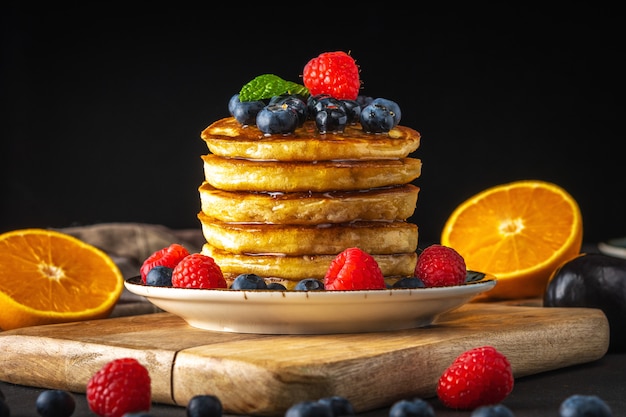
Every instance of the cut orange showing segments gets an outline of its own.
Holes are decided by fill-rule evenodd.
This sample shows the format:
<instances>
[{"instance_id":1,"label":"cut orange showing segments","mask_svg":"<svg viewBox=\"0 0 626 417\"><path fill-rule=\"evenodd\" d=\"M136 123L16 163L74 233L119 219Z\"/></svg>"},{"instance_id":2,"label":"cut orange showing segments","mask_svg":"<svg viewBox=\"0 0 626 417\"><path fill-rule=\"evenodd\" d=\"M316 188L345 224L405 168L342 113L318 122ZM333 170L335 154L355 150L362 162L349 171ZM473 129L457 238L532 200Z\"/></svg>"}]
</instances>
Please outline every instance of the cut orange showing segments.
<instances>
[{"instance_id":1,"label":"cut orange showing segments","mask_svg":"<svg viewBox=\"0 0 626 417\"><path fill-rule=\"evenodd\" d=\"M28 326L94 319L105 318L110 314L122 292L124 283L122 274L118 267L106 253L72 236L60 232L44 229L25 229L7 232L0 235L0 329L7 330Z\"/></svg>"},{"instance_id":2,"label":"cut orange showing segments","mask_svg":"<svg viewBox=\"0 0 626 417\"><path fill-rule=\"evenodd\" d=\"M494 275L498 281L495 287L484 295L488 298L513 299L540 297L544 293L550 274L562 263L578 255L581 249L583 232L581 212L576 200L559 185L539 180L523 180L494 186L476 194L463 202L454 210L445 223L441 236L441 243L457 250L464 258L468 269Z\"/></svg>"}]
</instances>

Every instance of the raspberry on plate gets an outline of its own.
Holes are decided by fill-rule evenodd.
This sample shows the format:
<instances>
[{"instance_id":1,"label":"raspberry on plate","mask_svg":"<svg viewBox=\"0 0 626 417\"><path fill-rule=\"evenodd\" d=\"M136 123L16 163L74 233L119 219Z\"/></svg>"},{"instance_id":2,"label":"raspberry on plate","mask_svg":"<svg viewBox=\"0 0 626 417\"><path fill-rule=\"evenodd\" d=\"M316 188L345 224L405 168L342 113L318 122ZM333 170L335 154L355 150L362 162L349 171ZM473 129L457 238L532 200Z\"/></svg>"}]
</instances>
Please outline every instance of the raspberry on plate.
<instances>
[{"instance_id":1,"label":"raspberry on plate","mask_svg":"<svg viewBox=\"0 0 626 417\"><path fill-rule=\"evenodd\" d=\"M433 244L424 249L419 255L415 269L415 275L422 280L426 287L438 287L459 285L465 282L467 274L466 265L463 257L453 248L437 244Z\"/></svg>"},{"instance_id":2,"label":"raspberry on plate","mask_svg":"<svg viewBox=\"0 0 626 417\"><path fill-rule=\"evenodd\" d=\"M437 394L441 402L448 408L463 410L469 410L482 406L500 403L511 393L514 385L514 378L511 366L506 356L491 346L481 346L466 351L459 355L440 377L437 386Z\"/></svg>"},{"instance_id":3,"label":"raspberry on plate","mask_svg":"<svg viewBox=\"0 0 626 417\"><path fill-rule=\"evenodd\" d=\"M106 364L89 379L86 389L86 396L89 407L95 414L101 417L120 417L127 413L143 411L149 411L151 404L151 380L148 370L140 362L133 358L120 358L111 361Z\"/></svg>"},{"instance_id":4,"label":"raspberry on plate","mask_svg":"<svg viewBox=\"0 0 626 417\"><path fill-rule=\"evenodd\" d=\"M145 259L140 269L141 279L142 283L146 284L146 277L148 272L155 266L163 266L173 268L177 265L179 261L190 254L186 248L179 244L174 243L169 246L152 253L149 257Z\"/></svg>"},{"instance_id":5,"label":"raspberry on plate","mask_svg":"<svg viewBox=\"0 0 626 417\"><path fill-rule=\"evenodd\" d=\"M174 268L172 275L172 286L186 288L227 288L227 283L220 268L212 257L199 253L195 253L187 256L180 261Z\"/></svg>"},{"instance_id":6,"label":"raspberry on plate","mask_svg":"<svg viewBox=\"0 0 626 417\"><path fill-rule=\"evenodd\" d=\"M323 94L328 94L337 99L342 100L356 100L361 86L359 74L359 69L354 59L348 54L342 51L326 52L321 54L317 57L310 60L305 66L303 70L303 82L312 96Z\"/></svg>"},{"instance_id":7,"label":"raspberry on plate","mask_svg":"<svg viewBox=\"0 0 626 417\"><path fill-rule=\"evenodd\" d=\"M324 288L327 290L360 290L385 289L386 285L383 274L376 260L369 254L356 247L346 249L335 257L331 263L327 272L324 278Z\"/></svg>"}]
</instances>

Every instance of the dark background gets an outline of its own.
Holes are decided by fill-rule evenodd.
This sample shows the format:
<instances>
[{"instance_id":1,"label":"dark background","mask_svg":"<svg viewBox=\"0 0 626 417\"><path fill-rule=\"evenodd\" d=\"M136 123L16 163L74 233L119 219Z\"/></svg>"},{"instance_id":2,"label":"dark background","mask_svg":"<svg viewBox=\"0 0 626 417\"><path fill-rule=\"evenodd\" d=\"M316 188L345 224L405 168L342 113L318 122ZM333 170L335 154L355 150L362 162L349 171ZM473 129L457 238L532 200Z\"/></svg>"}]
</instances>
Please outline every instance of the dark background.
<instances>
[{"instance_id":1,"label":"dark background","mask_svg":"<svg viewBox=\"0 0 626 417\"><path fill-rule=\"evenodd\" d=\"M140 222L161 224L174 228L198 228L199 197L197 190L203 177L200 155L208 151L198 135L210 122L227 115L227 99L255 76L269 72L297 82L306 62L323 51L349 50L361 68L364 95L390 98L402 106L402 123L422 132L422 145L415 155L423 160L423 174L416 182L421 188L414 221L420 227L420 241L436 242L447 216L461 201L490 186L519 179L540 179L560 184L578 200L583 214L585 241L595 242L626 234L624 151L624 64L623 23L620 13L600 3L555 8L501 5L483 10L446 4L439 10L414 5L403 10L394 3L353 4L349 7L313 2L291 10L286 2L274 8L235 3L194 9L175 2L160 10L153 4L145 9L102 3L30 7L28 3L10 2L2 6L2 82L0 231L29 227L63 227L105 222Z\"/></svg>"}]
</instances>

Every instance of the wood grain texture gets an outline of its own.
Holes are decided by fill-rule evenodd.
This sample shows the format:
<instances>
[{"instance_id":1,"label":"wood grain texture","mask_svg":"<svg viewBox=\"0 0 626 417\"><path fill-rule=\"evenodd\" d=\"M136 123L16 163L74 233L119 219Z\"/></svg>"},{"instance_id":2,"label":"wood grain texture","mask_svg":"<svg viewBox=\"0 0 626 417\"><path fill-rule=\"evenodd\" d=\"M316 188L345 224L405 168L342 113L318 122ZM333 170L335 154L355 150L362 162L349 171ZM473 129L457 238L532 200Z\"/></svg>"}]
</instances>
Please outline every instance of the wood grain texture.
<instances>
[{"instance_id":1,"label":"wood grain texture","mask_svg":"<svg viewBox=\"0 0 626 417\"><path fill-rule=\"evenodd\" d=\"M215 394L222 400L225 413L279 416L294 402L334 395L346 396L359 412L387 406L402 398L434 396L438 376L464 350L481 345L493 345L509 358L516 378L599 359L607 352L609 340L608 320L600 310L579 308L550 308L483 303L471 303L442 316L431 327L388 332L324 335L263 335L211 332L190 327L181 319L168 313L163 313L25 328L0 333L0 379L7 382L38 387L66 389L83 393L88 379L109 360L124 356L135 357L147 367L151 375L154 402L185 406L192 396L205 393Z\"/></svg>"}]
</instances>

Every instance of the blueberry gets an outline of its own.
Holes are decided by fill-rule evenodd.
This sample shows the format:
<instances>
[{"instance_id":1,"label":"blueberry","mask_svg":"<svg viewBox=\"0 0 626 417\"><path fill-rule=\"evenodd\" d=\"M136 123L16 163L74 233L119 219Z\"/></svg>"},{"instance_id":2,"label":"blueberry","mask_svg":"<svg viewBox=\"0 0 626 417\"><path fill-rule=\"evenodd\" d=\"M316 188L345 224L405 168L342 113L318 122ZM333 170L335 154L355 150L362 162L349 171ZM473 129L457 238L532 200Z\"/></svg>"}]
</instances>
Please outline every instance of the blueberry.
<instances>
[{"instance_id":1,"label":"blueberry","mask_svg":"<svg viewBox=\"0 0 626 417\"><path fill-rule=\"evenodd\" d=\"M285 411L284 417L334 417L333 412L329 404L317 401L303 401L294 404L289 408Z\"/></svg>"},{"instance_id":2,"label":"blueberry","mask_svg":"<svg viewBox=\"0 0 626 417\"><path fill-rule=\"evenodd\" d=\"M511 409L502 404L497 404L495 405L488 405L479 407L474 409L470 417L514 417L514 414Z\"/></svg>"},{"instance_id":3,"label":"blueberry","mask_svg":"<svg viewBox=\"0 0 626 417\"><path fill-rule=\"evenodd\" d=\"M358 122L360 117L361 110L361 106L358 101L354 100L341 100L346 113L347 119L347 124L354 124Z\"/></svg>"},{"instance_id":4,"label":"blueberry","mask_svg":"<svg viewBox=\"0 0 626 417\"><path fill-rule=\"evenodd\" d=\"M559 409L560 417L612 417L612 412L608 405L599 397L595 395L583 395L575 394L565 399L561 404Z\"/></svg>"},{"instance_id":5,"label":"blueberry","mask_svg":"<svg viewBox=\"0 0 626 417\"><path fill-rule=\"evenodd\" d=\"M294 290L299 291L317 291L324 290L324 283L320 280L312 278L307 278L301 280L296 283Z\"/></svg>"},{"instance_id":6,"label":"blueberry","mask_svg":"<svg viewBox=\"0 0 626 417\"><path fill-rule=\"evenodd\" d=\"M424 283L420 278L416 277L404 277L396 281L392 286L392 288L425 288L425 284Z\"/></svg>"},{"instance_id":7,"label":"blueberry","mask_svg":"<svg viewBox=\"0 0 626 417\"><path fill-rule=\"evenodd\" d=\"M274 134L284 134L293 133L298 126L299 121L297 111L290 107L285 105L268 105L259 111L256 118L256 125L262 132L269 135Z\"/></svg>"},{"instance_id":8,"label":"blueberry","mask_svg":"<svg viewBox=\"0 0 626 417\"><path fill-rule=\"evenodd\" d=\"M223 413L223 407L221 401L217 396L206 394L202 395L194 395L189 401L186 408L186 413L187 417L221 417Z\"/></svg>"},{"instance_id":9,"label":"blueberry","mask_svg":"<svg viewBox=\"0 0 626 417\"><path fill-rule=\"evenodd\" d=\"M340 396L332 396L330 397L325 397L318 400L318 402L324 403L329 405L333 413L334 417L355 415L355 411L351 402L347 398Z\"/></svg>"},{"instance_id":10,"label":"blueberry","mask_svg":"<svg viewBox=\"0 0 626 417\"><path fill-rule=\"evenodd\" d=\"M146 275L146 284L154 286L172 286L172 276L173 268L168 267L160 265L152 268Z\"/></svg>"},{"instance_id":11,"label":"blueberry","mask_svg":"<svg viewBox=\"0 0 626 417\"><path fill-rule=\"evenodd\" d=\"M269 105L275 104L278 105L285 105L295 110L298 116L298 126L302 126L308 117L308 110L307 101L299 95L295 94L285 95L275 96L270 100Z\"/></svg>"},{"instance_id":12,"label":"blueberry","mask_svg":"<svg viewBox=\"0 0 626 417\"><path fill-rule=\"evenodd\" d=\"M235 104L231 106L229 101L229 108L233 108L232 115L241 125L255 125L258 113L267 105L263 100L240 102L238 96Z\"/></svg>"},{"instance_id":13,"label":"blueberry","mask_svg":"<svg viewBox=\"0 0 626 417\"><path fill-rule=\"evenodd\" d=\"M391 407L388 414L389 417L435 417L435 412L431 405L422 399L418 398L411 400L400 400L394 403Z\"/></svg>"},{"instance_id":14,"label":"blueberry","mask_svg":"<svg viewBox=\"0 0 626 417\"><path fill-rule=\"evenodd\" d=\"M255 274L241 274L236 277L233 281L230 288L232 290L251 290L266 289L267 286L263 278Z\"/></svg>"},{"instance_id":15,"label":"blueberry","mask_svg":"<svg viewBox=\"0 0 626 417\"><path fill-rule=\"evenodd\" d=\"M398 125L401 119L401 110L398 104L391 100L383 98L375 98L370 104L385 106L392 114L394 119L394 126Z\"/></svg>"},{"instance_id":16,"label":"blueberry","mask_svg":"<svg viewBox=\"0 0 626 417\"><path fill-rule=\"evenodd\" d=\"M286 291L287 289L283 284L276 282L272 282L268 284L267 285L267 289L271 290Z\"/></svg>"},{"instance_id":17,"label":"blueberry","mask_svg":"<svg viewBox=\"0 0 626 417\"><path fill-rule=\"evenodd\" d=\"M329 106L317 112L315 118L316 126L320 134L343 132L347 123L348 118L343 108Z\"/></svg>"},{"instance_id":18,"label":"blueberry","mask_svg":"<svg viewBox=\"0 0 626 417\"><path fill-rule=\"evenodd\" d=\"M43 417L68 417L72 415L75 410L76 404L74 397L67 391L56 389L54 390L46 390L40 393L36 400L36 409L38 414Z\"/></svg>"},{"instance_id":19,"label":"blueberry","mask_svg":"<svg viewBox=\"0 0 626 417\"><path fill-rule=\"evenodd\" d=\"M328 108L339 108L345 111L345 105L342 101L331 96L326 94L322 94L317 96L309 97L307 102L309 117L314 120L317 113Z\"/></svg>"},{"instance_id":20,"label":"blueberry","mask_svg":"<svg viewBox=\"0 0 626 417\"><path fill-rule=\"evenodd\" d=\"M362 109L360 116L360 122L364 131L371 133L381 133L390 131L395 126L394 117L391 111L383 105L371 103Z\"/></svg>"}]
</instances>

